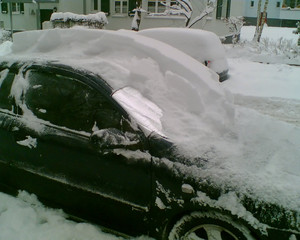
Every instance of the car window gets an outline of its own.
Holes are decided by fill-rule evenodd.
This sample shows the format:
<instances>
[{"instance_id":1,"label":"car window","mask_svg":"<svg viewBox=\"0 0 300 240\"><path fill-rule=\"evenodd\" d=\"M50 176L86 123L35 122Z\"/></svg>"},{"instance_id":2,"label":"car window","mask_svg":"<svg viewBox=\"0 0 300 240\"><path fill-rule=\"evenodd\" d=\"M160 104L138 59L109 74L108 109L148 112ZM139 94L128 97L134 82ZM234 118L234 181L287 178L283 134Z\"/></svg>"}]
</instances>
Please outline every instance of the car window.
<instances>
[{"instance_id":1,"label":"car window","mask_svg":"<svg viewBox=\"0 0 300 240\"><path fill-rule=\"evenodd\" d=\"M53 124L80 131L92 132L93 127L96 125L99 129L108 128L120 128L120 124L122 117L119 112L107 98L103 96L96 90L81 82L76 79L52 73L38 72L35 70L31 70L26 73L26 77L29 81L29 85L25 93L25 97L24 99L27 107L33 114L39 118L50 122Z\"/></svg>"},{"instance_id":2,"label":"car window","mask_svg":"<svg viewBox=\"0 0 300 240\"><path fill-rule=\"evenodd\" d=\"M0 108L10 110L12 110L13 104L12 97L11 99L10 94L11 86L15 76L15 74L8 71L10 70L6 69L3 69L5 70L0 70Z\"/></svg>"}]
</instances>

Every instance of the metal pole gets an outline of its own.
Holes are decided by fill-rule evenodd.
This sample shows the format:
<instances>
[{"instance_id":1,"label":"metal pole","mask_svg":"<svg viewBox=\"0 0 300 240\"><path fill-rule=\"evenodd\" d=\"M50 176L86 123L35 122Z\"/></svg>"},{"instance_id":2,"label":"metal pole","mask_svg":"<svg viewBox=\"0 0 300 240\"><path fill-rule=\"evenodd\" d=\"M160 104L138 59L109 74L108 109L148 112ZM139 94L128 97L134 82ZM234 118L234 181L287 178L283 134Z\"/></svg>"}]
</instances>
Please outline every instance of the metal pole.
<instances>
[{"instance_id":1,"label":"metal pole","mask_svg":"<svg viewBox=\"0 0 300 240\"><path fill-rule=\"evenodd\" d=\"M86 9L86 0L83 0L83 14L87 15L86 14L87 12Z\"/></svg>"},{"instance_id":2,"label":"metal pole","mask_svg":"<svg viewBox=\"0 0 300 240\"><path fill-rule=\"evenodd\" d=\"M11 34L11 38L13 35L13 25L12 10L12 2L9 2L9 6L10 18Z\"/></svg>"},{"instance_id":3,"label":"metal pole","mask_svg":"<svg viewBox=\"0 0 300 240\"><path fill-rule=\"evenodd\" d=\"M37 9L36 13L37 25L37 30L40 30L41 29L41 25L40 20L41 22L40 15L40 4L41 3L37 2Z\"/></svg>"}]
</instances>

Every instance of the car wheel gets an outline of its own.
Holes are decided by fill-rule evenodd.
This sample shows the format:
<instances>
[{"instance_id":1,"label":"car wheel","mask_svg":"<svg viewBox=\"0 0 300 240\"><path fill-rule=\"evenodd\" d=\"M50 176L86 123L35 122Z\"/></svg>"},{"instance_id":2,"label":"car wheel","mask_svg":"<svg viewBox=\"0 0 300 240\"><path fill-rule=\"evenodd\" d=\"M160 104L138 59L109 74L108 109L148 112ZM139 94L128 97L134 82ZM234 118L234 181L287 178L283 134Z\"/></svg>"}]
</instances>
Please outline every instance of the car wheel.
<instances>
[{"instance_id":1,"label":"car wheel","mask_svg":"<svg viewBox=\"0 0 300 240\"><path fill-rule=\"evenodd\" d=\"M233 221L232 217L215 212L196 212L189 215L186 215L175 224L169 235L169 240L233 240L255 240L252 236L250 231L245 227Z\"/></svg>"}]
</instances>

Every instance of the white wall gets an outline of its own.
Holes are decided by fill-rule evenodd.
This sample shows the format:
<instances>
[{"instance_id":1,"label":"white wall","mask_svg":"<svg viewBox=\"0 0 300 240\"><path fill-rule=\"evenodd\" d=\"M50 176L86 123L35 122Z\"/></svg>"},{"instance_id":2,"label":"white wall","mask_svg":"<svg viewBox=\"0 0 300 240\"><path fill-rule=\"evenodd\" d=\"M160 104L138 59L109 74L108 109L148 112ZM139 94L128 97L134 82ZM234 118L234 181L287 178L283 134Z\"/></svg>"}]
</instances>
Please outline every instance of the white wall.
<instances>
[{"instance_id":1,"label":"white wall","mask_svg":"<svg viewBox=\"0 0 300 240\"><path fill-rule=\"evenodd\" d=\"M245 12L246 0L231 0L231 10L230 15L233 16L244 16L245 14Z\"/></svg>"}]
</instances>

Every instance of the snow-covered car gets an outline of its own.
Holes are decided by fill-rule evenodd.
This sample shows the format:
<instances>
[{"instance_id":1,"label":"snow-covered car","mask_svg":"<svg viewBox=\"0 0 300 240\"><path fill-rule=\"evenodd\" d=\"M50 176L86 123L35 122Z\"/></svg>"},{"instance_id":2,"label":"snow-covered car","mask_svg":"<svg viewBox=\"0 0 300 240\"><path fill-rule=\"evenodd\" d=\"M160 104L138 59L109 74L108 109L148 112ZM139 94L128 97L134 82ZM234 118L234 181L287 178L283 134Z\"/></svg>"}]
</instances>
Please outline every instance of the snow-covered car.
<instances>
[{"instance_id":1,"label":"snow-covered car","mask_svg":"<svg viewBox=\"0 0 300 240\"><path fill-rule=\"evenodd\" d=\"M225 53L225 50L219 38L215 33L203 30L198 29L180 28L152 28L139 31L138 34L149 37L153 38L166 43L180 50L194 58L217 73L218 73L220 82L225 81L228 77L228 65Z\"/></svg>"},{"instance_id":2,"label":"snow-covered car","mask_svg":"<svg viewBox=\"0 0 300 240\"><path fill-rule=\"evenodd\" d=\"M232 127L235 113L231 98L214 78L216 74L191 57L166 44L140 35L123 32L76 29L55 29L49 30L25 32L15 34L11 53L0 58L0 190L15 194L18 189L36 194L47 205L63 208L69 215L95 222L106 228L131 236L148 235L157 239L256 240L291 240L300 239L299 214L297 210L299 199L292 187L285 188L285 178L273 176L274 166L268 161L267 168L261 167L257 173L259 162L249 162L252 149L248 149L245 155L234 157L231 152L238 154L234 149L242 139L242 135L238 136ZM248 145L255 141L255 133L251 139L246 133L246 128L241 126ZM261 158L254 155L254 161Z\"/></svg>"}]
</instances>

